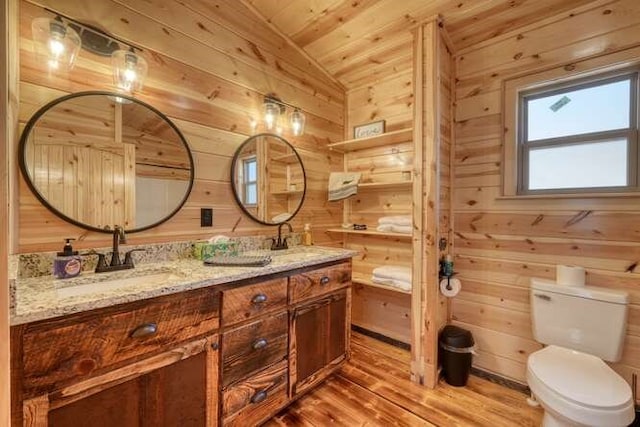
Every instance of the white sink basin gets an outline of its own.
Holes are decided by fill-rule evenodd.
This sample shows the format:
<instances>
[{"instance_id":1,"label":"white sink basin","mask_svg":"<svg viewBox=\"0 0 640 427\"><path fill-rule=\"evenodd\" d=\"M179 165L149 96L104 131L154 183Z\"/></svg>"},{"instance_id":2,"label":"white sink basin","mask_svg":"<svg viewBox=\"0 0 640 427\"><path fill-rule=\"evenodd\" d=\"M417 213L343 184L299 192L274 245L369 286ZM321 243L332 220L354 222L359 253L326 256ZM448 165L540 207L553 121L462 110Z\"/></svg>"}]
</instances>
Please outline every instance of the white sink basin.
<instances>
[{"instance_id":1,"label":"white sink basin","mask_svg":"<svg viewBox=\"0 0 640 427\"><path fill-rule=\"evenodd\" d=\"M130 277L108 280L100 280L94 277L91 282L84 284L74 284L67 286L61 286L57 287L57 292L59 297L64 298L74 297L94 293L100 293L109 292L123 288L140 286L157 285L168 282L177 281L184 277L172 271L165 271L163 272L151 272Z\"/></svg>"}]
</instances>

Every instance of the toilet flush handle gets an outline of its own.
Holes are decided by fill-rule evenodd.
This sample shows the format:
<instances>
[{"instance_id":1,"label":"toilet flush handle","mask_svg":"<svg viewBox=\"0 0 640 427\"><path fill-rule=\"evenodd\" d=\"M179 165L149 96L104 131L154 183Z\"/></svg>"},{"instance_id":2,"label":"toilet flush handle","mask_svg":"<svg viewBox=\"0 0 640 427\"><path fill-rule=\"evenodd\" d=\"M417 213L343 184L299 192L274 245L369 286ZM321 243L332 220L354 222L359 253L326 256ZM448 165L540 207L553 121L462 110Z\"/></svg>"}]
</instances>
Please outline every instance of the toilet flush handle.
<instances>
[{"instance_id":1,"label":"toilet flush handle","mask_svg":"<svg viewBox=\"0 0 640 427\"><path fill-rule=\"evenodd\" d=\"M539 294L535 293L534 296L540 299L547 301L551 301L551 297L549 295L543 294Z\"/></svg>"}]
</instances>

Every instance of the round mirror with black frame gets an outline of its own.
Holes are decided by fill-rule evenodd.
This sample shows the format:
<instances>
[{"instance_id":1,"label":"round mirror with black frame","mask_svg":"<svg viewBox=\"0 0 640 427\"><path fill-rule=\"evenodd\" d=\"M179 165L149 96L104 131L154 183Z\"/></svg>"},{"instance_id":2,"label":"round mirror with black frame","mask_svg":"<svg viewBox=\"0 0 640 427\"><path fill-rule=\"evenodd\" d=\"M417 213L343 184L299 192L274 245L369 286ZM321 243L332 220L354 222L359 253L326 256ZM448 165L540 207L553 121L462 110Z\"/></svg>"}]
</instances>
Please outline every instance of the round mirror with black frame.
<instances>
[{"instance_id":1,"label":"round mirror with black frame","mask_svg":"<svg viewBox=\"0 0 640 427\"><path fill-rule=\"evenodd\" d=\"M175 215L185 203L192 189L194 177L194 161L186 140L175 124L154 107L132 97L112 92L91 91L72 94L56 99L39 109L27 123L20 140L19 155L20 169L31 191L50 211L66 221L83 228L101 232L111 232L117 224L129 233L142 231L159 225Z\"/></svg>"},{"instance_id":2,"label":"round mirror with black frame","mask_svg":"<svg viewBox=\"0 0 640 427\"><path fill-rule=\"evenodd\" d=\"M290 143L279 135L262 133L250 137L242 143L235 153L232 161L231 172L231 180L234 196L241 209L256 222L266 225L277 225L290 220L296 215L301 208L306 194L306 174L300 155Z\"/></svg>"}]
</instances>

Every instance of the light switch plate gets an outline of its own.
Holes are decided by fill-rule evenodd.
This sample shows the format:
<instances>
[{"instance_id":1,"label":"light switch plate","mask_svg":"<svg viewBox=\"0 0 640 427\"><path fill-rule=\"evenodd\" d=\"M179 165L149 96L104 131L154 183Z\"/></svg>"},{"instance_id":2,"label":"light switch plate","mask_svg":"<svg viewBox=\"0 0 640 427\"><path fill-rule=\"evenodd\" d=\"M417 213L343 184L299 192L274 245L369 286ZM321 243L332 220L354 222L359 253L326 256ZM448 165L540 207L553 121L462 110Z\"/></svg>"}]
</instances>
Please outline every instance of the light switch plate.
<instances>
[{"instance_id":1,"label":"light switch plate","mask_svg":"<svg viewBox=\"0 0 640 427\"><path fill-rule=\"evenodd\" d=\"M213 212L212 208L201 208L201 227L212 227L213 225Z\"/></svg>"}]
</instances>

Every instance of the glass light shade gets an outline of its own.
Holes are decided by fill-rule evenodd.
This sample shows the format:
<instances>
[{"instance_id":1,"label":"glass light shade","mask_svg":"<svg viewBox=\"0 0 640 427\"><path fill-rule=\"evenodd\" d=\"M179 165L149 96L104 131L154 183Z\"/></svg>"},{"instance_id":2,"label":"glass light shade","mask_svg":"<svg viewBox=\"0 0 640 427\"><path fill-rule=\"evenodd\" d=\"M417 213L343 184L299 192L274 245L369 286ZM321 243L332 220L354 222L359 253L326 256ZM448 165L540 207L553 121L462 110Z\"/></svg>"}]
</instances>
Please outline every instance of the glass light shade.
<instances>
[{"instance_id":1,"label":"glass light shade","mask_svg":"<svg viewBox=\"0 0 640 427\"><path fill-rule=\"evenodd\" d=\"M263 104L264 118L265 128L270 131L274 130L279 124L280 110L280 105L274 102L265 101L264 106Z\"/></svg>"},{"instance_id":2,"label":"glass light shade","mask_svg":"<svg viewBox=\"0 0 640 427\"><path fill-rule=\"evenodd\" d=\"M81 46L81 41L80 37L76 31L65 24L59 17L52 19L45 17L40 18L35 18L32 22L32 34L34 42L34 49L37 57L41 62L45 63L49 71L68 71L72 68Z\"/></svg>"},{"instance_id":3,"label":"glass light shade","mask_svg":"<svg viewBox=\"0 0 640 427\"><path fill-rule=\"evenodd\" d=\"M254 118L250 118L249 123L251 129L251 133L254 134L257 132L258 125L258 121Z\"/></svg>"},{"instance_id":4,"label":"glass light shade","mask_svg":"<svg viewBox=\"0 0 640 427\"><path fill-rule=\"evenodd\" d=\"M118 50L112 53L111 59L113 70L113 75L114 83L122 92L131 93L141 90L148 71L148 65L146 60L142 57L130 50Z\"/></svg>"},{"instance_id":5,"label":"glass light shade","mask_svg":"<svg viewBox=\"0 0 640 427\"><path fill-rule=\"evenodd\" d=\"M278 135L282 135L284 130L283 121L281 117L277 120L274 131Z\"/></svg>"},{"instance_id":6,"label":"glass light shade","mask_svg":"<svg viewBox=\"0 0 640 427\"><path fill-rule=\"evenodd\" d=\"M306 118L304 114L300 109L296 108L293 112L290 113L289 120L289 124L291 128L291 131L294 136L299 136L303 134L305 125Z\"/></svg>"}]
</instances>

